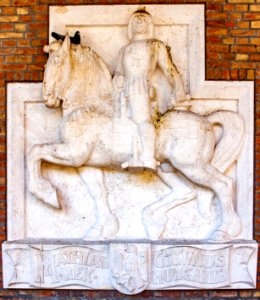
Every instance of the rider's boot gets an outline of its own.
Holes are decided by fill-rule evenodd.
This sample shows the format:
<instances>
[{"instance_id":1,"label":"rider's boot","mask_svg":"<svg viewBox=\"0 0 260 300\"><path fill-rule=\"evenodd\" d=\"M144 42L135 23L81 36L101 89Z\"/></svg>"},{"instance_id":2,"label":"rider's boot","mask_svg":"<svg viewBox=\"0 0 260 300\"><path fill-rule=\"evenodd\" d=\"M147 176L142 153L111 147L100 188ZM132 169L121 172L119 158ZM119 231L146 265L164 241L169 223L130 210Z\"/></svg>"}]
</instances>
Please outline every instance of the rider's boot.
<instances>
[{"instance_id":1,"label":"rider's boot","mask_svg":"<svg viewBox=\"0 0 260 300\"><path fill-rule=\"evenodd\" d=\"M152 123L150 122L145 122L141 124L140 123L139 127L142 144L143 151L140 157L143 163L144 168L146 169L155 171L157 166L157 162L155 158L155 140L156 136L155 129Z\"/></svg>"}]
</instances>

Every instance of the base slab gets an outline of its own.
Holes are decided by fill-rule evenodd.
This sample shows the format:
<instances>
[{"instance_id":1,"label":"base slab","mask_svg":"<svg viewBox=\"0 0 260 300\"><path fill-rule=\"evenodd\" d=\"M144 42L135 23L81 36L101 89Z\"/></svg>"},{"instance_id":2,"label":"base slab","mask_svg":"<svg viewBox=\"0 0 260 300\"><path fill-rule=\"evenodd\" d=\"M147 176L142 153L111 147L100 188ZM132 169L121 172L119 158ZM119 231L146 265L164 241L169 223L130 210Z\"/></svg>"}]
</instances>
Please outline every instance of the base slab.
<instances>
[{"instance_id":1,"label":"base slab","mask_svg":"<svg viewBox=\"0 0 260 300\"><path fill-rule=\"evenodd\" d=\"M151 242L147 240L122 242L124 241L88 242L77 240L44 241L40 240L21 240L3 243L4 283L4 288L45 288L76 289L115 289L126 294L136 294L146 289L150 290L165 289L204 289L223 288L227 289L252 288L256 286L257 245L255 241L240 241L229 243L212 243L194 242L177 243L172 241L162 242Z\"/></svg>"}]
</instances>

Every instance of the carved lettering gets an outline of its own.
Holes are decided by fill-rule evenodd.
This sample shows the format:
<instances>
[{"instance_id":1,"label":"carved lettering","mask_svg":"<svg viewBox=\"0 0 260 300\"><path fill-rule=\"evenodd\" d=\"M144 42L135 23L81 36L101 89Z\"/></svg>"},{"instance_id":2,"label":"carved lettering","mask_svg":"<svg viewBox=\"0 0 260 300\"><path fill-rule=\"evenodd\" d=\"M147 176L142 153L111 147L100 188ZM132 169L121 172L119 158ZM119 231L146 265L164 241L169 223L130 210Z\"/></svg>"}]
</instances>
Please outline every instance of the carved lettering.
<instances>
[{"instance_id":1,"label":"carved lettering","mask_svg":"<svg viewBox=\"0 0 260 300\"><path fill-rule=\"evenodd\" d=\"M37 251L37 257L43 257L43 263L42 270L39 263L38 269L43 275L41 281L39 281L44 283L48 281L52 284L60 284L64 283L68 281L78 281L90 284L92 284L94 280L98 278L98 269L108 269L108 262L107 257L102 254L102 252L87 248L76 248L70 249L70 246L65 248L57 249L43 252ZM37 279L36 282L39 282Z\"/></svg>"},{"instance_id":2,"label":"carved lettering","mask_svg":"<svg viewBox=\"0 0 260 300\"><path fill-rule=\"evenodd\" d=\"M175 248L169 248L154 252L152 258L153 263L152 284L156 285L173 284L178 284L178 282L187 282L199 284L223 284L228 281L228 248L217 250L205 250L197 248L187 247L177 247Z\"/></svg>"}]
</instances>

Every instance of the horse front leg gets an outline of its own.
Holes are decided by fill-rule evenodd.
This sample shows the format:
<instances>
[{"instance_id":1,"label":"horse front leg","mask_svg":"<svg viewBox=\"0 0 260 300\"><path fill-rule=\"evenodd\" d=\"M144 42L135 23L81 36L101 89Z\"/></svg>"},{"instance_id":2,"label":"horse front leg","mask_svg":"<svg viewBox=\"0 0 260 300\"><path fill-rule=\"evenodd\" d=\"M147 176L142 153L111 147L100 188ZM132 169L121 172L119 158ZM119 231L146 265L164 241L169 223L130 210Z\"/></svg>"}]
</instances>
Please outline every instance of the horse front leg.
<instances>
[{"instance_id":1,"label":"horse front leg","mask_svg":"<svg viewBox=\"0 0 260 300\"><path fill-rule=\"evenodd\" d=\"M102 169L86 167L78 168L78 172L86 185L90 194L94 200L96 205L97 217L96 223L90 228L86 234L86 238L91 239L104 239L111 238L117 233L119 228L119 224L118 220L115 215L111 211L108 201L108 195L106 186L104 180L104 173Z\"/></svg>"},{"instance_id":2,"label":"horse front leg","mask_svg":"<svg viewBox=\"0 0 260 300\"><path fill-rule=\"evenodd\" d=\"M168 221L167 214L168 211L176 207L192 200L196 198L197 193L193 186L181 173L174 169L171 165L167 163L157 168L157 174L166 185L171 189L169 194L153 203L143 209L142 215L143 219L143 223L145 227L147 233L150 238L155 239L162 237L164 231ZM174 187L181 184L186 191L183 195L179 195L175 193Z\"/></svg>"},{"instance_id":3,"label":"horse front leg","mask_svg":"<svg viewBox=\"0 0 260 300\"><path fill-rule=\"evenodd\" d=\"M56 190L51 183L42 176L42 172L41 167L43 161L66 166L75 166L82 165L83 163L82 155L78 154L73 156L71 153L69 144L53 144L49 145L43 144L41 145L35 145L30 152L28 156L27 164L28 170L28 188L31 193L37 198L54 208L59 209L61 208L60 204L58 200Z\"/></svg>"}]
</instances>

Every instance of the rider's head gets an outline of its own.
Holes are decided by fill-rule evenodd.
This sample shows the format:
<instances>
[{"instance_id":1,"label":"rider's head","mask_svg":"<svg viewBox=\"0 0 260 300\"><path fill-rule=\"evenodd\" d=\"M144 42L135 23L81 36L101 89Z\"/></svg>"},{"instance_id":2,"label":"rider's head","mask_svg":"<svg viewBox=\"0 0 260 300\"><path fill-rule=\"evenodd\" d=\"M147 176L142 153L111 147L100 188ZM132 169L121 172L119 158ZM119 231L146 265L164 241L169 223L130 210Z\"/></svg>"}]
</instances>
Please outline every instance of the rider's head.
<instances>
[{"instance_id":1,"label":"rider's head","mask_svg":"<svg viewBox=\"0 0 260 300\"><path fill-rule=\"evenodd\" d=\"M144 10L137 10L131 17L128 26L128 36L130 40L140 37L144 38L149 39L154 37L154 26L151 15L147 12Z\"/></svg>"}]
</instances>

